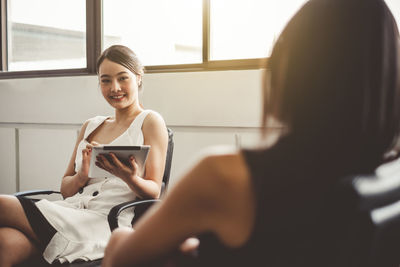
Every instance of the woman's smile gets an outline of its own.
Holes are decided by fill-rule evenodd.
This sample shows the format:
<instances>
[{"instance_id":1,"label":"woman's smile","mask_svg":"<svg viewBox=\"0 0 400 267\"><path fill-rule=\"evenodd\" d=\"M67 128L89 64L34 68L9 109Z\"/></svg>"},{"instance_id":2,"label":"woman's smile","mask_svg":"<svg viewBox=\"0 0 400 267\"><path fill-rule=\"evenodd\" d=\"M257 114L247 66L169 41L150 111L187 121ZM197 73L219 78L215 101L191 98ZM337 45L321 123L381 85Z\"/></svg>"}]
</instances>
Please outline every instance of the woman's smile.
<instances>
[{"instance_id":1,"label":"woman's smile","mask_svg":"<svg viewBox=\"0 0 400 267\"><path fill-rule=\"evenodd\" d=\"M118 95L111 95L110 98L115 101L121 101L125 98L126 94L120 94Z\"/></svg>"}]
</instances>

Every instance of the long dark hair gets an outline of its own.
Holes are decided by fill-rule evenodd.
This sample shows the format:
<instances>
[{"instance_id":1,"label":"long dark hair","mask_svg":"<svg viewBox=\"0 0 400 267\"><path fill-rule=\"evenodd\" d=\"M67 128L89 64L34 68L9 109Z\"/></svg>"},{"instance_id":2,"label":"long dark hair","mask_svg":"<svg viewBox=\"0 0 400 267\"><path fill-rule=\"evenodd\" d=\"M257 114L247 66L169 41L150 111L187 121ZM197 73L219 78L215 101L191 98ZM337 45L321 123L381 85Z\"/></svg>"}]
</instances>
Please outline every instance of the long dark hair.
<instances>
[{"instance_id":1,"label":"long dark hair","mask_svg":"<svg viewBox=\"0 0 400 267\"><path fill-rule=\"evenodd\" d=\"M400 134L400 74L399 35L394 18L383 0L309 0L288 23L274 46L267 68L270 72L270 91L266 87L264 103L264 123L270 115L287 125L289 134L307 145L310 150L321 148L328 152L335 150L338 157L346 152L359 159L361 165L367 165L372 168L380 163L383 154L393 147Z\"/></svg>"}]
</instances>

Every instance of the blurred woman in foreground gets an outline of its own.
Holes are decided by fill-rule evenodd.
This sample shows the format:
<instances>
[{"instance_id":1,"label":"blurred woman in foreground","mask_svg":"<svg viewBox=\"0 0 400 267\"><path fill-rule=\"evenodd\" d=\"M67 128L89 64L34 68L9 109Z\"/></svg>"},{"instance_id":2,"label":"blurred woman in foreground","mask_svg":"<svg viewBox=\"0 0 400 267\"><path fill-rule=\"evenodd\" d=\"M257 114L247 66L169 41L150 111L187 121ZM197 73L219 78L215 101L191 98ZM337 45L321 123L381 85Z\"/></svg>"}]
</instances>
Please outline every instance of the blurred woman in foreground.
<instances>
[{"instance_id":1,"label":"blurred woman in foreground","mask_svg":"<svg viewBox=\"0 0 400 267\"><path fill-rule=\"evenodd\" d=\"M254 266L261 261L263 266L326 266L324 246L318 251L309 249L323 241L320 234L331 229L320 229L320 215L326 205L326 198L335 183L346 175L372 172L382 161L384 154L392 149L399 135L400 116L399 47L398 29L390 11L383 0L310 0L290 20L277 41L268 62L264 91L264 134L268 139L272 134L268 128L269 121L278 121L284 125L284 129L275 143L267 147L219 153L205 157L186 173L161 204L150 211L135 226L136 231L120 230L114 232L106 250L103 266L129 266L161 259L176 249L189 237L198 235L200 242L196 263L200 266Z\"/></svg>"}]
</instances>

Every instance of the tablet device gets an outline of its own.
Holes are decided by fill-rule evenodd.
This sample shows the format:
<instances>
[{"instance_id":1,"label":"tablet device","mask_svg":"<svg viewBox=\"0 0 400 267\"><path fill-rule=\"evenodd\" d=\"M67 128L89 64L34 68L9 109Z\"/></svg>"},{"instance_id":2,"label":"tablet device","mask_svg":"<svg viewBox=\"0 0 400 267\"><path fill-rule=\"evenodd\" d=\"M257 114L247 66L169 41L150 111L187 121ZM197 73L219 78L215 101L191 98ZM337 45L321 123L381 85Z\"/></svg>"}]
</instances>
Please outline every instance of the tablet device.
<instances>
[{"instance_id":1,"label":"tablet device","mask_svg":"<svg viewBox=\"0 0 400 267\"><path fill-rule=\"evenodd\" d=\"M129 157L132 156L135 158L136 162L139 166L140 171L140 175L143 175L145 163L150 149L150 145L134 146L115 146L103 145L101 146L96 146L92 148L92 153L90 163L89 174L87 175L91 178L100 178L113 177L114 175L96 166L95 161L96 163L96 158L99 154L103 154L104 156L109 157L110 152L114 153L120 161L124 164L129 166Z\"/></svg>"}]
</instances>

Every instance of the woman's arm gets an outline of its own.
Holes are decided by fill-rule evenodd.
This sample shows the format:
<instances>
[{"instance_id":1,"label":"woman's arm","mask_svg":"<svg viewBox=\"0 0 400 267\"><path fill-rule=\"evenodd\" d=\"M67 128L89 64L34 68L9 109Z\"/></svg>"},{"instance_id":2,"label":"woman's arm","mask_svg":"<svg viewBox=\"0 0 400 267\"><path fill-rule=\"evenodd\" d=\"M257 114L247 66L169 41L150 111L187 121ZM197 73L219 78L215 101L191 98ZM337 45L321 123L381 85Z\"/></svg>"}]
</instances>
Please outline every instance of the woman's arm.
<instances>
[{"instance_id":1,"label":"woman's arm","mask_svg":"<svg viewBox=\"0 0 400 267\"><path fill-rule=\"evenodd\" d=\"M62 180L61 187L60 191L64 198L69 197L77 193L81 187L85 186L88 180L88 171L90 159L90 155L91 151L88 149L84 149L82 152L82 159L83 157L82 167L81 171L75 173L75 160L78 147L79 143L83 139L86 128L88 124L88 121L86 121L81 128L72 154L66 171Z\"/></svg>"},{"instance_id":2,"label":"woman's arm","mask_svg":"<svg viewBox=\"0 0 400 267\"><path fill-rule=\"evenodd\" d=\"M110 153L111 160L109 162L107 158L101 155L97 159L96 165L100 167L125 181L134 193L141 198L158 198L160 193L166 158L168 142L168 135L165 123L161 116L157 113L151 112L144 121L142 128L144 139L144 144L151 146L149 154L146 161L144 177L140 177L137 164L133 158L130 159L130 166L127 166L120 162L114 154Z\"/></svg>"},{"instance_id":3,"label":"woman's arm","mask_svg":"<svg viewBox=\"0 0 400 267\"><path fill-rule=\"evenodd\" d=\"M253 190L246 166L240 154L229 154L231 155L209 156L201 161L182 178L161 203L151 208L135 225L135 231L122 233L118 231L113 234L107 247L103 263L103 267L120 266L128 266L156 259L177 249L182 242L190 237L206 231L214 232L221 240L225 244L232 247L239 246L245 242L250 235L253 224L255 211Z\"/></svg>"},{"instance_id":4,"label":"woman's arm","mask_svg":"<svg viewBox=\"0 0 400 267\"><path fill-rule=\"evenodd\" d=\"M134 177L128 183L132 190L134 190L137 195L142 198L158 198L160 194L163 175L165 166L168 143L168 132L163 118L157 113L151 112L146 118L143 124L142 128L144 139L144 144L151 146L148 157L146 161L145 174L143 178L138 176Z\"/></svg>"}]
</instances>

